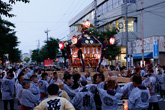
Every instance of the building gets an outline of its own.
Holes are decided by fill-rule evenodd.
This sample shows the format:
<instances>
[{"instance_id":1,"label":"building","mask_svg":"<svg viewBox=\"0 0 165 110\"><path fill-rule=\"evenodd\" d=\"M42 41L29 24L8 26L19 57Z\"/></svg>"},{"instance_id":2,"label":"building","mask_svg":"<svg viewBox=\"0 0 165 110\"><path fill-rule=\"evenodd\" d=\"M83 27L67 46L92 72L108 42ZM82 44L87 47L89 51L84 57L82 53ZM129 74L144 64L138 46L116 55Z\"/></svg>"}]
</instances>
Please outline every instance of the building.
<instances>
[{"instance_id":1,"label":"building","mask_svg":"<svg viewBox=\"0 0 165 110\"><path fill-rule=\"evenodd\" d=\"M30 61L27 63L31 63L31 60L32 51L31 49L29 53L25 53L21 55L21 59L23 62L26 57L30 59Z\"/></svg>"},{"instance_id":2,"label":"building","mask_svg":"<svg viewBox=\"0 0 165 110\"><path fill-rule=\"evenodd\" d=\"M142 25L140 24L143 24L143 32L144 38L152 37L157 36L164 36L165 34L164 28L165 24L164 20L165 16L165 12L162 11L165 10L165 1L163 0L142 0L143 12L143 18L141 16L141 0L97 0L97 27L99 31L113 30L111 29L116 28L120 31L119 32L115 37L115 38L118 42L118 46L120 46L121 52L121 54L116 58L116 62L120 63L121 67L126 65L126 59L123 58L126 56L126 36L125 19L126 13L127 11L128 25L128 37L129 41L132 41L140 39L142 34ZM71 39L72 36L79 34L78 32L77 34L77 27L74 26L74 24L78 24L85 20L89 19L93 25L94 23L95 12L94 8L95 4L94 1L90 4L84 9L69 21L70 33L69 38ZM143 19L143 23L141 20L141 17Z\"/></svg>"}]
</instances>

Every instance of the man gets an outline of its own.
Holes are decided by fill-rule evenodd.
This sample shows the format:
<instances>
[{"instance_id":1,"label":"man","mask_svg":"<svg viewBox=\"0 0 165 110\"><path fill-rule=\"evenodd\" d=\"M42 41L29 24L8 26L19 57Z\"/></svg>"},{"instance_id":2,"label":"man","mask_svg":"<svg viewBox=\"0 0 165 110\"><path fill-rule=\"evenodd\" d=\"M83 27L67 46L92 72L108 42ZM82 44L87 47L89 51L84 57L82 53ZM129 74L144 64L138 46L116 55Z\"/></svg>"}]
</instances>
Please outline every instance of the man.
<instances>
[{"instance_id":1,"label":"man","mask_svg":"<svg viewBox=\"0 0 165 110\"><path fill-rule=\"evenodd\" d=\"M118 71L120 71L120 68L118 63L117 62L115 70Z\"/></svg>"},{"instance_id":2,"label":"man","mask_svg":"<svg viewBox=\"0 0 165 110\"><path fill-rule=\"evenodd\" d=\"M96 108L97 110L101 110L101 104L102 106L101 97L103 96L99 95L99 93L97 89L96 89L94 97L95 102L96 106ZM105 78L103 74L97 74L96 80L97 84L98 86L98 84L101 85L102 88L104 88L105 83L104 82ZM93 85L93 87L94 87L94 86ZM91 90L91 89L90 88L90 90Z\"/></svg>"},{"instance_id":3,"label":"man","mask_svg":"<svg viewBox=\"0 0 165 110\"><path fill-rule=\"evenodd\" d=\"M141 76L140 72L141 74L141 68L135 68L135 74L134 72L133 76L136 75Z\"/></svg>"},{"instance_id":4,"label":"man","mask_svg":"<svg viewBox=\"0 0 165 110\"><path fill-rule=\"evenodd\" d=\"M51 79L49 84L54 84L59 81L61 81L58 77L58 76L57 72L54 72L53 75L53 79Z\"/></svg>"},{"instance_id":5,"label":"man","mask_svg":"<svg viewBox=\"0 0 165 110\"><path fill-rule=\"evenodd\" d=\"M93 95L87 88L86 85L87 85L87 81L83 80L84 81L81 81L82 90L76 94L77 95L73 98L72 103L74 106L76 110L96 110L96 108Z\"/></svg>"},{"instance_id":6,"label":"man","mask_svg":"<svg viewBox=\"0 0 165 110\"><path fill-rule=\"evenodd\" d=\"M64 85L64 90L66 91L70 98L71 99L75 96L78 91L78 89L73 90L71 87L73 82L73 79L71 74L66 74L64 77L65 82Z\"/></svg>"},{"instance_id":7,"label":"man","mask_svg":"<svg viewBox=\"0 0 165 110\"><path fill-rule=\"evenodd\" d=\"M122 93L118 93L118 91L116 94L115 89L115 84L116 84L115 80L108 80L107 83L107 90L104 90L101 86L97 86L98 91L101 99L102 105L102 110L117 110L118 108L118 103L121 97L122 97Z\"/></svg>"},{"instance_id":8,"label":"man","mask_svg":"<svg viewBox=\"0 0 165 110\"><path fill-rule=\"evenodd\" d=\"M7 110L8 110L8 103L10 103L10 110L14 110L14 93L15 95L14 90L15 92L14 88L14 84L12 80L14 76L15 75L11 72L13 71L9 71L7 74L6 78L3 79L2 86L2 99L4 103L4 109Z\"/></svg>"},{"instance_id":9,"label":"man","mask_svg":"<svg viewBox=\"0 0 165 110\"><path fill-rule=\"evenodd\" d=\"M59 87L55 84L50 84L52 85L49 85L48 89L49 97L41 102L39 105L34 108L34 110L75 110L75 109L71 103L66 99L58 96Z\"/></svg>"},{"instance_id":10,"label":"man","mask_svg":"<svg viewBox=\"0 0 165 110\"><path fill-rule=\"evenodd\" d=\"M124 68L121 68L120 70L120 74L116 75L119 77L126 77L126 74L124 72Z\"/></svg>"},{"instance_id":11,"label":"man","mask_svg":"<svg viewBox=\"0 0 165 110\"><path fill-rule=\"evenodd\" d=\"M80 78L81 81L84 80L91 82L92 80L90 76L90 75L89 71L88 73L85 73L84 77L82 74Z\"/></svg>"},{"instance_id":12,"label":"man","mask_svg":"<svg viewBox=\"0 0 165 110\"><path fill-rule=\"evenodd\" d=\"M140 74L142 78L143 77L147 75L148 66L147 68L147 66L146 66L143 71L142 69Z\"/></svg>"},{"instance_id":13,"label":"man","mask_svg":"<svg viewBox=\"0 0 165 110\"><path fill-rule=\"evenodd\" d=\"M38 80L37 75L34 74L30 77L31 83L30 89L33 94L33 96L34 94L37 100L38 103L40 99L40 91L39 86L41 86L37 84L38 82Z\"/></svg>"},{"instance_id":14,"label":"man","mask_svg":"<svg viewBox=\"0 0 165 110\"><path fill-rule=\"evenodd\" d=\"M16 97L18 100L18 109L20 110L21 109L20 98L21 98L20 93L23 88L22 83L23 85L24 75L19 74L18 79L19 80L15 83L16 93Z\"/></svg>"},{"instance_id":15,"label":"man","mask_svg":"<svg viewBox=\"0 0 165 110\"><path fill-rule=\"evenodd\" d=\"M21 97L20 101L21 105L21 110L32 110L34 108L37 101L36 97L34 96L36 95L32 95L34 94L30 91L29 87L30 89L30 80L28 79L24 79L23 82L23 88L20 93L20 97Z\"/></svg>"},{"instance_id":16,"label":"man","mask_svg":"<svg viewBox=\"0 0 165 110\"><path fill-rule=\"evenodd\" d=\"M102 74L98 74L96 79L97 83L98 84L104 81L105 79L104 75Z\"/></svg>"},{"instance_id":17,"label":"man","mask_svg":"<svg viewBox=\"0 0 165 110\"><path fill-rule=\"evenodd\" d=\"M132 93L131 92L135 87L133 84L133 82L130 82L126 84L122 87L121 86L121 91L123 94L123 96L128 97L130 97L128 96ZM134 75L133 78L137 76L135 75Z\"/></svg>"},{"instance_id":18,"label":"man","mask_svg":"<svg viewBox=\"0 0 165 110\"><path fill-rule=\"evenodd\" d=\"M40 87L39 86L40 90L40 98L44 99L45 98L47 97L47 88L49 85L47 81L48 74L46 73L44 73L40 76L43 78L39 81Z\"/></svg>"},{"instance_id":19,"label":"man","mask_svg":"<svg viewBox=\"0 0 165 110\"><path fill-rule=\"evenodd\" d=\"M150 94L148 88L147 88L143 85L142 84L142 80L141 76L134 76L132 80L133 80L133 84L135 88L133 89L129 97L128 102L128 108L132 110L147 109L149 105Z\"/></svg>"},{"instance_id":20,"label":"man","mask_svg":"<svg viewBox=\"0 0 165 110\"><path fill-rule=\"evenodd\" d=\"M30 76L34 74L33 67L27 68L28 71L25 75L25 79L30 79Z\"/></svg>"},{"instance_id":21,"label":"man","mask_svg":"<svg viewBox=\"0 0 165 110\"><path fill-rule=\"evenodd\" d=\"M156 85L156 80L155 75L149 75L150 76L143 81L143 85L149 88L150 94L149 106L148 110L152 110L152 108L155 110L159 110L158 97L157 97L155 89ZM150 74L152 73L153 74L153 70L151 68L149 71Z\"/></svg>"},{"instance_id":22,"label":"man","mask_svg":"<svg viewBox=\"0 0 165 110\"><path fill-rule=\"evenodd\" d=\"M64 83L62 81L59 81L55 83L59 86L59 90L58 95L60 97L66 98L67 100L71 100L70 99L67 93L63 90L64 88Z\"/></svg>"},{"instance_id":23,"label":"man","mask_svg":"<svg viewBox=\"0 0 165 110\"><path fill-rule=\"evenodd\" d=\"M156 74L156 76L157 86L160 91L160 93L161 99L158 101L163 101L163 92L161 87L163 80L163 73L161 69L158 69L158 74Z\"/></svg>"},{"instance_id":24,"label":"man","mask_svg":"<svg viewBox=\"0 0 165 110\"><path fill-rule=\"evenodd\" d=\"M20 65L16 75L18 78L18 76L21 72L23 68L23 67L24 66Z\"/></svg>"}]
</instances>

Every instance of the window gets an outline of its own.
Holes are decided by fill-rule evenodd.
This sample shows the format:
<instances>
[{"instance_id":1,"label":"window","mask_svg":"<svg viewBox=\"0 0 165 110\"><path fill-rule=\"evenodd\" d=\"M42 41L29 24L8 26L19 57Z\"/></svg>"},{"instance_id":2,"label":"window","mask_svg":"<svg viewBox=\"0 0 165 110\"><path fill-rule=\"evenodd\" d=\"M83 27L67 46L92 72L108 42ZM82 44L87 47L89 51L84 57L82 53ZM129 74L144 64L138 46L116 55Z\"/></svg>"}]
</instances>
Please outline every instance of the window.
<instances>
[{"instance_id":1,"label":"window","mask_svg":"<svg viewBox=\"0 0 165 110\"><path fill-rule=\"evenodd\" d=\"M103 5L103 13L106 13L108 10L107 2L106 1Z\"/></svg>"},{"instance_id":2,"label":"window","mask_svg":"<svg viewBox=\"0 0 165 110\"><path fill-rule=\"evenodd\" d=\"M113 8L117 7L118 5L118 0L113 0Z\"/></svg>"},{"instance_id":3,"label":"window","mask_svg":"<svg viewBox=\"0 0 165 110\"><path fill-rule=\"evenodd\" d=\"M108 10L112 10L112 0L109 0L108 3Z\"/></svg>"},{"instance_id":4,"label":"window","mask_svg":"<svg viewBox=\"0 0 165 110\"><path fill-rule=\"evenodd\" d=\"M136 3L136 0L123 0L124 3Z\"/></svg>"},{"instance_id":5,"label":"window","mask_svg":"<svg viewBox=\"0 0 165 110\"><path fill-rule=\"evenodd\" d=\"M98 15L102 15L103 13L103 5L100 5L98 8Z\"/></svg>"},{"instance_id":6,"label":"window","mask_svg":"<svg viewBox=\"0 0 165 110\"><path fill-rule=\"evenodd\" d=\"M111 23L107 24L107 30L110 30L110 24Z\"/></svg>"},{"instance_id":7,"label":"window","mask_svg":"<svg viewBox=\"0 0 165 110\"><path fill-rule=\"evenodd\" d=\"M91 15L91 19L94 19L95 13L95 11L92 11Z\"/></svg>"},{"instance_id":8,"label":"window","mask_svg":"<svg viewBox=\"0 0 165 110\"><path fill-rule=\"evenodd\" d=\"M119 4L123 4L123 0L118 0Z\"/></svg>"},{"instance_id":9,"label":"window","mask_svg":"<svg viewBox=\"0 0 165 110\"><path fill-rule=\"evenodd\" d=\"M134 31L134 18L128 18L128 31ZM124 33L126 29L125 28L125 18L123 18L123 21Z\"/></svg>"},{"instance_id":10,"label":"window","mask_svg":"<svg viewBox=\"0 0 165 110\"><path fill-rule=\"evenodd\" d=\"M134 31L134 19L132 18L128 18L128 31Z\"/></svg>"}]
</instances>

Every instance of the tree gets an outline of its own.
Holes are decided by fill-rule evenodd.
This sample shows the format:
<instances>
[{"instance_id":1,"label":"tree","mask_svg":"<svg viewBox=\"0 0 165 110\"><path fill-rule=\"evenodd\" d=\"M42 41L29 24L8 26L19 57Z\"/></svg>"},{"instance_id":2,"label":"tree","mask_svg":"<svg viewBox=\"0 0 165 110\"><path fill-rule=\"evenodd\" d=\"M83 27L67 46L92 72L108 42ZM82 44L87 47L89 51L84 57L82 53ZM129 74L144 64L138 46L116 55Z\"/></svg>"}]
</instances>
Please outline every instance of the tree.
<instances>
[{"instance_id":1,"label":"tree","mask_svg":"<svg viewBox=\"0 0 165 110\"><path fill-rule=\"evenodd\" d=\"M4 54L9 54L9 60L13 62L16 62L20 60L20 56L21 52L18 48L15 47L17 47L19 42L18 41L17 37L15 35L16 32L11 28L15 28L14 24L8 21L4 20L0 18L0 58L3 62L4 60Z\"/></svg>"},{"instance_id":2,"label":"tree","mask_svg":"<svg viewBox=\"0 0 165 110\"><path fill-rule=\"evenodd\" d=\"M13 28L15 28L15 25L12 23L8 21L2 19L1 16L12 17L16 15L13 14L9 12L11 12L13 8L12 5L16 3L16 2L20 2L29 3L29 0L8 0L8 2L6 1L0 0L0 60L4 61L3 62L3 64L6 59L6 56L5 58L4 54L8 54L9 55L9 59L11 62L15 62L20 61L20 59L21 51L17 48L15 47L17 47L19 42L18 41L17 36L15 36L15 32L16 33Z\"/></svg>"},{"instance_id":3,"label":"tree","mask_svg":"<svg viewBox=\"0 0 165 110\"><path fill-rule=\"evenodd\" d=\"M58 53L59 45L58 47L59 42L59 39L49 38L48 41L45 41L46 44L43 46L42 46L41 50L39 50L37 49L32 51L32 61L37 61L37 63L42 62L46 59L50 58L51 59L55 59Z\"/></svg>"},{"instance_id":4,"label":"tree","mask_svg":"<svg viewBox=\"0 0 165 110\"><path fill-rule=\"evenodd\" d=\"M13 9L12 6L14 4L17 2L21 2L28 3L31 1L27 0L8 0L8 2L3 2L5 1L0 0L0 8L1 6L0 11L0 15L3 15L7 17L12 17L16 15L10 13L12 10Z\"/></svg>"},{"instance_id":5,"label":"tree","mask_svg":"<svg viewBox=\"0 0 165 110\"><path fill-rule=\"evenodd\" d=\"M109 40L111 37L116 37L113 35L117 34L117 29L114 29L111 31L108 30L103 32L100 32L95 29L92 28L88 30L89 32L96 36L97 36L97 37L102 43L104 48L103 55L105 58L111 61L111 60L115 60L116 59L116 55L117 57L121 52L119 48L120 47L118 47L116 42L112 45L110 45Z\"/></svg>"},{"instance_id":6,"label":"tree","mask_svg":"<svg viewBox=\"0 0 165 110\"><path fill-rule=\"evenodd\" d=\"M26 57L25 56L24 60L27 64L30 60L30 58Z\"/></svg>"},{"instance_id":7,"label":"tree","mask_svg":"<svg viewBox=\"0 0 165 110\"><path fill-rule=\"evenodd\" d=\"M50 37L48 41L44 42L47 44L45 45L47 49L47 58L54 59L55 59L58 53L59 45L59 39L55 39Z\"/></svg>"},{"instance_id":8,"label":"tree","mask_svg":"<svg viewBox=\"0 0 165 110\"><path fill-rule=\"evenodd\" d=\"M32 52L32 56L31 54L32 61L41 62L40 54L39 53L39 49L34 50Z\"/></svg>"}]
</instances>

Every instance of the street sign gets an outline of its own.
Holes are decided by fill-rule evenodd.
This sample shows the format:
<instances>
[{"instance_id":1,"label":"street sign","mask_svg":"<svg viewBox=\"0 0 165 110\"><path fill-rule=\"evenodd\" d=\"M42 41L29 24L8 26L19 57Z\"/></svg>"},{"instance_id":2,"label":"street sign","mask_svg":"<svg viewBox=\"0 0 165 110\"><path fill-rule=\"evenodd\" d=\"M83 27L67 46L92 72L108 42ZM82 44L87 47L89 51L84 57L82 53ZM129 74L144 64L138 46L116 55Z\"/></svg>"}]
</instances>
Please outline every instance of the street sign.
<instances>
[{"instance_id":1,"label":"street sign","mask_svg":"<svg viewBox=\"0 0 165 110\"><path fill-rule=\"evenodd\" d=\"M158 40L154 40L153 45L153 58L158 59L159 53L158 44Z\"/></svg>"}]
</instances>

